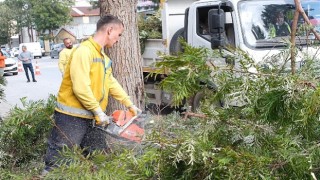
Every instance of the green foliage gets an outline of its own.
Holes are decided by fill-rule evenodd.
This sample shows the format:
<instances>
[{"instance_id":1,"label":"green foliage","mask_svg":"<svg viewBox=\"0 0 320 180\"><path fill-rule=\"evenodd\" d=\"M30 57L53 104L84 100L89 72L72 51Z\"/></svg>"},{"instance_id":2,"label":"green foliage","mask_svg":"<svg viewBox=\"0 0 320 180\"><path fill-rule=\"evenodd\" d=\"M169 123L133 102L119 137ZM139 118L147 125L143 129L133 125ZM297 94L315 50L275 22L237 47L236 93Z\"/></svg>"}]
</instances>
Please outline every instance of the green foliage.
<instances>
[{"instance_id":1,"label":"green foliage","mask_svg":"<svg viewBox=\"0 0 320 180\"><path fill-rule=\"evenodd\" d=\"M3 2L7 5L8 9L7 10L14 15L12 20L15 20L17 24L15 30L17 34L23 27L26 27L31 28L33 25L33 23L31 15L31 4L29 0L6 0Z\"/></svg>"},{"instance_id":2,"label":"green foliage","mask_svg":"<svg viewBox=\"0 0 320 180\"><path fill-rule=\"evenodd\" d=\"M3 100L4 96L5 98L5 93L3 88L6 84L7 82L5 78L4 77L0 77L0 101Z\"/></svg>"},{"instance_id":3,"label":"green foliage","mask_svg":"<svg viewBox=\"0 0 320 180\"><path fill-rule=\"evenodd\" d=\"M10 40L10 39L13 34L14 29L13 27L14 25L12 20L13 20L14 13L13 12L9 10L9 8L5 3L1 2L0 3L0 28L1 26L0 33L0 44L5 44L11 41Z\"/></svg>"},{"instance_id":4,"label":"green foliage","mask_svg":"<svg viewBox=\"0 0 320 180\"><path fill-rule=\"evenodd\" d=\"M34 101L27 102L26 98L21 99L23 104L23 108L15 107L11 110L8 116L1 122L0 127L0 141L1 167L7 168L11 168L18 167L31 162L35 159L41 158L44 153L46 148L46 144L45 144L47 136L49 130L52 126L51 117L52 116L55 104L55 97L51 96L46 103L42 100L33 102Z\"/></svg>"},{"instance_id":5,"label":"green foliage","mask_svg":"<svg viewBox=\"0 0 320 180\"><path fill-rule=\"evenodd\" d=\"M211 72L210 67L206 65L208 56L209 53L207 49L201 48L197 48L189 46L181 40L180 42L184 45L184 53L180 53L176 56L168 55L159 55L164 60L156 64L157 70L155 74L165 72L167 68L170 70L170 74L165 80L160 83L160 87L173 94L173 105L177 106L181 104L184 99L190 97L205 87L201 83L207 83Z\"/></svg>"},{"instance_id":6,"label":"green foliage","mask_svg":"<svg viewBox=\"0 0 320 180\"><path fill-rule=\"evenodd\" d=\"M149 127L152 129L144 143L145 145L142 153L136 153L135 151L124 149L107 154L97 151L85 157L82 150L76 148L71 150L65 149L63 152L65 162L48 174L47 179L311 179L312 173L318 178L320 174L319 169L320 158L318 145L306 141L301 138L279 133L271 126L236 118L234 113L223 116L212 116L207 119L187 119L182 121L179 115L172 115L165 117L149 117L149 120L155 122Z\"/></svg>"},{"instance_id":7,"label":"green foliage","mask_svg":"<svg viewBox=\"0 0 320 180\"><path fill-rule=\"evenodd\" d=\"M192 48L185 44L185 52L176 56L163 56L164 61L157 65L164 70L170 67L170 72L163 82L162 87L172 91L177 101L187 98L198 90L204 89L209 82L214 82L218 88L214 94L211 90L205 91L207 99L202 103L201 111L207 118L191 118L183 119L177 113L166 116L147 116L146 137L139 150L119 147L116 151L112 151L107 154L97 151L87 156L83 156L83 150L77 148L71 149L64 149L62 153L64 157L59 166L49 173L46 179L314 179L320 177L319 118L319 88L317 59L305 57L307 64L294 75L286 71L282 63L266 62L271 68L266 69L257 65L243 52L236 50L233 55L229 55L228 60L239 62L239 66L234 66L227 64L221 66L218 58L219 54L202 48ZM16 175L10 171L3 169L0 173L4 177L22 179L20 175ZM224 107L220 108L213 107L211 102L217 99L224 100ZM14 129L0 134L0 143L5 134L9 134L20 128L8 126ZM23 131L21 136L15 135L24 140L18 143L24 144L25 138L20 137L31 136ZM15 126L21 122L17 117L11 121ZM285 58L287 50L278 55ZM11 137L4 140L16 143ZM257 71L251 71L252 67Z\"/></svg>"},{"instance_id":8,"label":"green foliage","mask_svg":"<svg viewBox=\"0 0 320 180\"><path fill-rule=\"evenodd\" d=\"M147 16L142 14L140 14L138 21L139 36L139 40L141 48L141 53L143 53L145 48L145 44L147 39L161 39L162 37L162 27L161 22L160 11L157 12L157 13L151 16Z\"/></svg>"},{"instance_id":9,"label":"green foliage","mask_svg":"<svg viewBox=\"0 0 320 180\"><path fill-rule=\"evenodd\" d=\"M70 13L70 8L71 6L74 2L70 0L38 0L30 0L32 3L32 15L34 24L38 32L44 32L47 30L51 31L60 28L61 26L66 24L72 20Z\"/></svg>"},{"instance_id":10,"label":"green foliage","mask_svg":"<svg viewBox=\"0 0 320 180\"><path fill-rule=\"evenodd\" d=\"M142 156L138 157L135 156L135 152L131 150L124 149L108 154L103 153L105 152L96 151L86 156L83 155L83 150L76 147L72 150L65 148L62 152L63 157L63 161L59 162L59 167L56 168L45 177L48 179L105 179L122 179L126 180L135 179L144 179L151 178L155 170L153 166L155 161L158 158L157 151L150 150Z\"/></svg>"},{"instance_id":11,"label":"green foliage","mask_svg":"<svg viewBox=\"0 0 320 180\"><path fill-rule=\"evenodd\" d=\"M320 127L318 122L319 112L319 102L318 60L315 56L305 54L306 65L293 75L287 71L286 66L289 51L285 50L267 59L260 68L245 53L239 50L235 50L232 55L227 56L229 62L236 61L239 65L238 67L226 64L221 66L216 53L209 53L202 48L192 48L185 44L185 52L176 56L164 56L164 61L156 64L161 70L170 69L169 75L161 82L161 86L165 91L172 92L174 103L182 103L184 99L189 99L196 91L201 89L199 85L199 76L201 82L214 82L219 90L215 92L206 91L208 99L204 101L202 110L209 118L207 122L211 126L200 126L195 129L201 133L203 129L212 129L207 137L214 136L209 141L200 139L201 135L197 134L179 143L183 148L174 155L180 159L176 165L178 171L182 170L183 178L199 179L208 178L250 179L255 178L267 179L271 178L310 179L312 174L319 177L319 158L315 156ZM201 142L211 148L221 148L219 152L214 152L220 156L209 164L216 164L207 170L204 161L197 164L203 157L190 152L200 151L201 155L211 153L202 151L207 150L198 143ZM212 102L217 99L224 100L224 108L217 109L212 106ZM193 58L199 65L185 63L189 57L196 53L200 53ZM223 171L219 171L219 162L223 164ZM196 167L201 167L201 171L197 171L192 167L196 164ZM204 177L199 178L194 175L205 173ZM266 65L272 68L266 69ZM193 170L197 173L192 174ZM182 178L178 175L177 179Z\"/></svg>"},{"instance_id":12,"label":"green foliage","mask_svg":"<svg viewBox=\"0 0 320 180\"><path fill-rule=\"evenodd\" d=\"M8 11L13 14L12 20L15 20L17 22L17 26L16 31L19 32L22 27L35 28L38 32L43 33L47 30L50 32L53 30L57 29L71 20L70 12L70 8L74 1L70 0L5 0L5 3L8 7Z\"/></svg>"}]
</instances>

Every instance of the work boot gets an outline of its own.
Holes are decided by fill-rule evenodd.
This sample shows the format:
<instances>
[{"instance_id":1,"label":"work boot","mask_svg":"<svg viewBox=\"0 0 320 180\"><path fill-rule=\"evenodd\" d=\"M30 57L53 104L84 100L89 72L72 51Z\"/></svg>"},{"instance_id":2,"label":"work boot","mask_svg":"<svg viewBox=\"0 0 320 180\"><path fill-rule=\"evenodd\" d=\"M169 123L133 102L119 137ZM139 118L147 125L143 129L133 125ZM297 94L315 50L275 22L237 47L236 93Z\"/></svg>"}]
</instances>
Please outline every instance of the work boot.
<instances>
[{"instance_id":1,"label":"work boot","mask_svg":"<svg viewBox=\"0 0 320 180\"><path fill-rule=\"evenodd\" d=\"M34 78L33 82L37 82Z\"/></svg>"},{"instance_id":2,"label":"work boot","mask_svg":"<svg viewBox=\"0 0 320 180\"><path fill-rule=\"evenodd\" d=\"M29 81L31 80L27 80L27 83L31 82Z\"/></svg>"}]
</instances>

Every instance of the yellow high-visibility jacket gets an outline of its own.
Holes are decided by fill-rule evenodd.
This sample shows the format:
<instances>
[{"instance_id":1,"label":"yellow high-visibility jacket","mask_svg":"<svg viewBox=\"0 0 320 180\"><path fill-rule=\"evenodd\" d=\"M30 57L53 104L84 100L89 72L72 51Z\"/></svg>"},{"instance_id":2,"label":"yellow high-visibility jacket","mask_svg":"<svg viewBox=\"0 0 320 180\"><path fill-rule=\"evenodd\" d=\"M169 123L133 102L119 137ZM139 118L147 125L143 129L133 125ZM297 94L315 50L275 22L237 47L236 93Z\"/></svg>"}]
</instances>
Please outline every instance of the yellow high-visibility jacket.
<instances>
[{"instance_id":1,"label":"yellow high-visibility jacket","mask_svg":"<svg viewBox=\"0 0 320 180\"><path fill-rule=\"evenodd\" d=\"M63 74L64 74L65 70L67 64L72 51L73 51L74 48L71 49L65 48L59 53L59 60L58 64L60 72Z\"/></svg>"},{"instance_id":2,"label":"yellow high-visibility jacket","mask_svg":"<svg viewBox=\"0 0 320 180\"><path fill-rule=\"evenodd\" d=\"M65 73L61 84L57 99L57 105L55 109L56 111L73 116L78 117L93 119L93 111L100 107L105 112L108 102L108 96L109 94L128 108L132 103L127 93L123 89L116 79L112 76L111 61L107 55L105 55L103 48L91 38L72 51L71 57L66 67Z\"/></svg>"}]
</instances>

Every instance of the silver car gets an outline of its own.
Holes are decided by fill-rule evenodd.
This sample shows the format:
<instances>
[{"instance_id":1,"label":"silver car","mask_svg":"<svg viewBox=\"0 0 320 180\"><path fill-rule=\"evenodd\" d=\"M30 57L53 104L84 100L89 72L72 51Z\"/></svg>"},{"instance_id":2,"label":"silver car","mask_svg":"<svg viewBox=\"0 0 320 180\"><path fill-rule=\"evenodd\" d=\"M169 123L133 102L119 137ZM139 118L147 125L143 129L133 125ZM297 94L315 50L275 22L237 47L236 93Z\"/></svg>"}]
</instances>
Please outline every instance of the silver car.
<instances>
[{"instance_id":1,"label":"silver car","mask_svg":"<svg viewBox=\"0 0 320 180\"><path fill-rule=\"evenodd\" d=\"M56 44L52 45L50 53L50 56L52 59L59 58L59 54L65 47L63 43L58 43L60 44Z\"/></svg>"}]
</instances>

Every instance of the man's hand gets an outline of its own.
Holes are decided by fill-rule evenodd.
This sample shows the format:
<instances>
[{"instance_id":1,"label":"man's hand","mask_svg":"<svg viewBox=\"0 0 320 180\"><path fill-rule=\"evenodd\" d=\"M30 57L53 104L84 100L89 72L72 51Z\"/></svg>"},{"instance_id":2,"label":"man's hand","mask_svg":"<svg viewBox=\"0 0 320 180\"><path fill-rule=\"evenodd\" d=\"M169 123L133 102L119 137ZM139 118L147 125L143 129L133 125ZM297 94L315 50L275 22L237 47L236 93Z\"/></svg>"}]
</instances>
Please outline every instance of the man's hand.
<instances>
[{"instance_id":1,"label":"man's hand","mask_svg":"<svg viewBox=\"0 0 320 180\"><path fill-rule=\"evenodd\" d=\"M128 107L130 112L135 116L137 116L137 115L142 113L142 110L138 108L134 105L130 105L132 106Z\"/></svg>"},{"instance_id":2,"label":"man's hand","mask_svg":"<svg viewBox=\"0 0 320 180\"><path fill-rule=\"evenodd\" d=\"M97 125L104 126L108 125L110 122L110 117L105 114L100 107L99 108L94 111L93 110L95 120Z\"/></svg>"}]
</instances>

